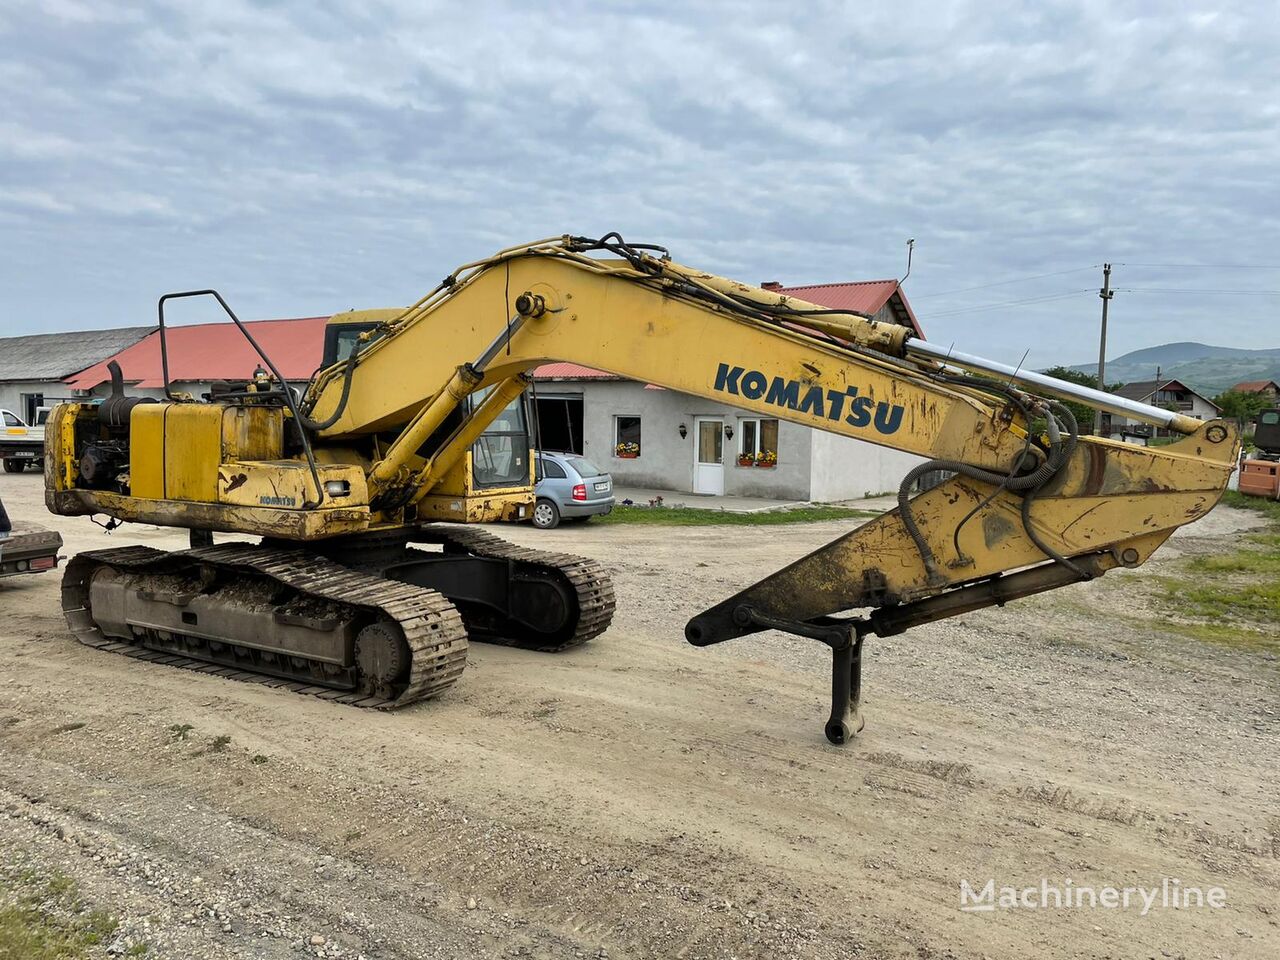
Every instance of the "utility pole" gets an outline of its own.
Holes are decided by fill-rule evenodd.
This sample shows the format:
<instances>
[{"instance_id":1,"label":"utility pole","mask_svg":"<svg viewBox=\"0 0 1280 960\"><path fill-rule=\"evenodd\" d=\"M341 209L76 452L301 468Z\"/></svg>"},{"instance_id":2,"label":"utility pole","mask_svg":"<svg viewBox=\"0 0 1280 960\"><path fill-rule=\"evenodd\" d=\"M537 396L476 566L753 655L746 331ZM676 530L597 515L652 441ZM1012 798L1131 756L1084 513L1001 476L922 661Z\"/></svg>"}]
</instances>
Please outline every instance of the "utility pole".
<instances>
[{"instance_id":1,"label":"utility pole","mask_svg":"<svg viewBox=\"0 0 1280 960\"><path fill-rule=\"evenodd\" d=\"M1102 303L1099 361L1097 370L1098 390L1105 390L1105 363L1108 311L1109 301L1115 294L1110 288L1111 263L1103 263L1103 286L1099 293ZM1093 431L1094 435L1101 435L1103 413L1100 409L1095 411Z\"/></svg>"}]
</instances>

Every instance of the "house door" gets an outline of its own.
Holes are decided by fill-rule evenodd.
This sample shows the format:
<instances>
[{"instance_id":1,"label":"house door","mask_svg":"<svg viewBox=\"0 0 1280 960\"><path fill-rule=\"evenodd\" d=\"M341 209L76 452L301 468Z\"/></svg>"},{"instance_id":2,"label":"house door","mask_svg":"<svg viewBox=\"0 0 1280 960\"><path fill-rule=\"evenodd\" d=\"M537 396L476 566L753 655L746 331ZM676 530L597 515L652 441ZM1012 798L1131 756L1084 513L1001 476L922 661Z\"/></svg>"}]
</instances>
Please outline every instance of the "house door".
<instances>
[{"instance_id":1,"label":"house door","mask_svg":"<svg viewBox=\"0 0 1280 960\"><path fill-rule=\"evenodd\" d=\"M723 448L724 444L723 419L695 417L695 456L693 486L693 493L716 495L723 495L724 488Z\"/></svg>"}]
</instances>

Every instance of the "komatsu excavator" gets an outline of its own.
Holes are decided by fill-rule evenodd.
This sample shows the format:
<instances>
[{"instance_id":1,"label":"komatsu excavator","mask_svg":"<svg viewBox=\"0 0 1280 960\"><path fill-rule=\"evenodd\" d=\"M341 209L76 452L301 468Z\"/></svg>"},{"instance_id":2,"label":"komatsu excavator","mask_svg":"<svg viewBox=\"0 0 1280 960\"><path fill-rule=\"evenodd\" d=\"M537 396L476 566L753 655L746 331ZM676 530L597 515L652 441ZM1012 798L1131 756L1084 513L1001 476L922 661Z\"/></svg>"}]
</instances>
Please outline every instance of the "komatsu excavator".
<instances>
[{"instance_id":1,"label":"komatsu excavator","mask_svg":"<svg viewBox=\"0 0 1280 960\"><path fill-rule=\"evenodd\" d=\"M687 641L702 647L771 628L816 640L833 649L832 708L825 735L840 744L859 730L862 640L1141 565L1176 528L1206 514L1221 496L1239 452L1239 431L1234 421L1202 421L929 344L902 326L819 306L680 265L661 247L628 243L614 233L599 239L565 236L513 247L458 269L409 309L333 317L324 366L298 399L259 349L268 377L222 386L203 403L171 393L160 403L116 394L99 405L60 404L47 422L47 505L58 515L94 514L191 529L192 549L170 553L138 546L81 553L67 565L62 602L72 630L86 644L137 657L280 686L359 706L397 707L440 692L459 678L470 638L556 651L594 638L608 627L614 610L613 585L594 561L515 547L450 520L451 489L473 443L525 390L528 370L548 360L565 360L928 458L903 480L898 507L696 616L686 626ZM1169 446L1144 448L1080 434L1064 399L1073 399L1184 435ZM193 291L160 298L161 345L168 302L198 295L214 296L256 349L249 332L215 291ZM912 498L914 479L930 470L948 471L949 479ZM212 545L211 530L260 538ZM508 461L529 485L527 449ZM454 520L486 519L457 505Z\"/></svg>"}]
</instances>

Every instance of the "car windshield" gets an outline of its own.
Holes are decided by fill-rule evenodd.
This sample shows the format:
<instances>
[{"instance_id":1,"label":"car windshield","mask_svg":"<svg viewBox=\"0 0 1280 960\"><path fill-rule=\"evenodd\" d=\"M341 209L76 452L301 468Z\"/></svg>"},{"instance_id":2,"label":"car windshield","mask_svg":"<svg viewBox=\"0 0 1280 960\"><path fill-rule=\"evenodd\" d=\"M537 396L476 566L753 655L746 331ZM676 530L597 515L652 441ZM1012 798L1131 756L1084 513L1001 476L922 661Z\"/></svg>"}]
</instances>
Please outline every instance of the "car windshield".
<instances>
[{"instance_id":1,"label":"car windshield","mask_svg":"<svg viewBox=\"0 0 1280 960\"><path fill-rule=\"evenodd\" d=\"M583 457L574 456L565 458L566 462L582 477L591 477L598 476L604 473L602 470L589 460Z\"/></svg>"}]
</instances>

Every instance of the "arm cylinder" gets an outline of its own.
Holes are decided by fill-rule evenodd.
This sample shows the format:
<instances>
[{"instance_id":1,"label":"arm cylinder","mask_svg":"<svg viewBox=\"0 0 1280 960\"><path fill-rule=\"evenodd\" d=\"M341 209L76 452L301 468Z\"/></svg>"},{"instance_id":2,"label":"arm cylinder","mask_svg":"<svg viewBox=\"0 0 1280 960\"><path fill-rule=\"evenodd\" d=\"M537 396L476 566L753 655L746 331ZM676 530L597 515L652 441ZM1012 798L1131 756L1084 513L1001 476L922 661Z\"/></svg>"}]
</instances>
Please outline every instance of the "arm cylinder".
<instances>
[{"instance_id":1,"label":"arm cylinder","mask_svg":"<svg viewBox=\"0 0 1280 960\"><path fill-rule=\"evenodd\" d=\"M1099 390L1060 380L1032 371L1024 370L986 359L954 351L922 340L912 339L906 343L905 354L910 358L933 361L975 372L994 375L1031 388L1036 393L1080 402L1111 413L1128 417L1188 435L1195 433L1204 424L1200 420Z\"/></svg>"}]
</instances>

